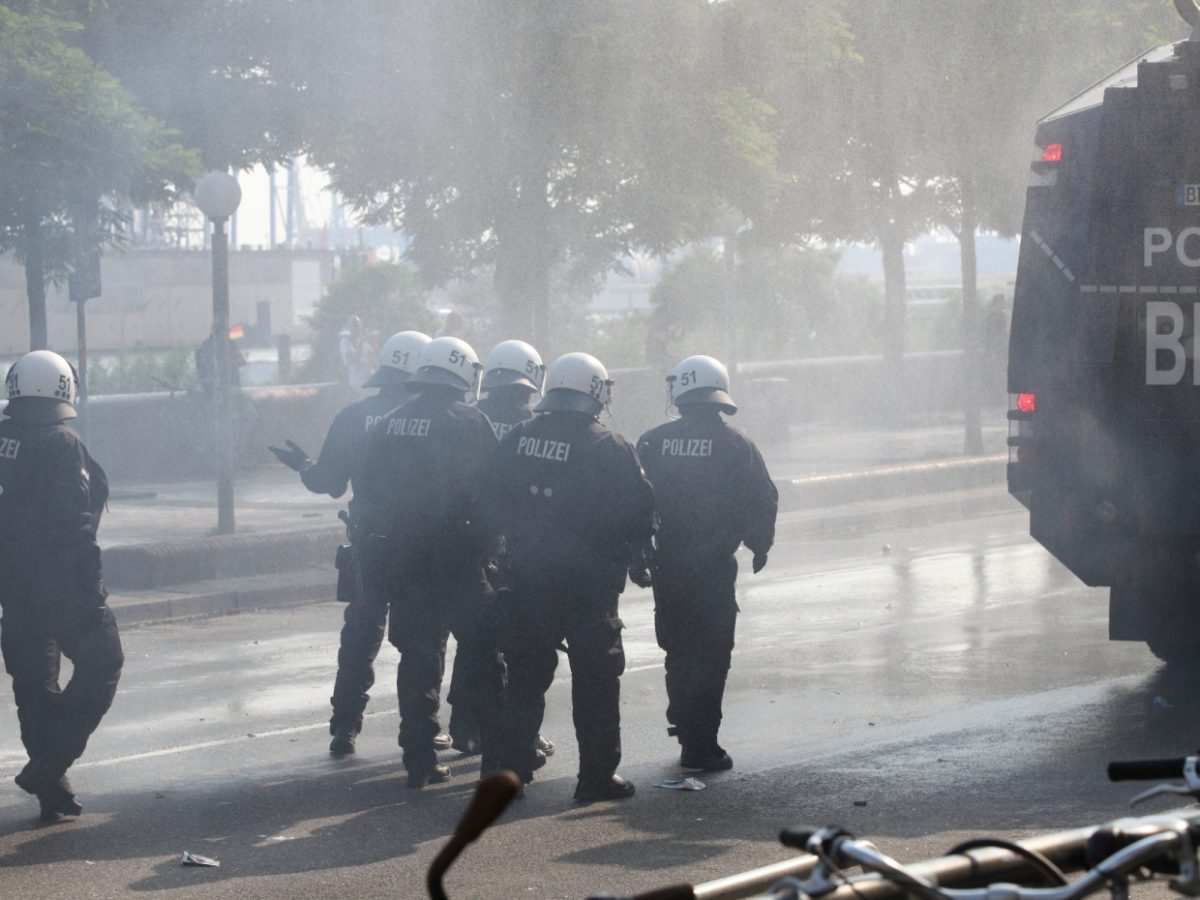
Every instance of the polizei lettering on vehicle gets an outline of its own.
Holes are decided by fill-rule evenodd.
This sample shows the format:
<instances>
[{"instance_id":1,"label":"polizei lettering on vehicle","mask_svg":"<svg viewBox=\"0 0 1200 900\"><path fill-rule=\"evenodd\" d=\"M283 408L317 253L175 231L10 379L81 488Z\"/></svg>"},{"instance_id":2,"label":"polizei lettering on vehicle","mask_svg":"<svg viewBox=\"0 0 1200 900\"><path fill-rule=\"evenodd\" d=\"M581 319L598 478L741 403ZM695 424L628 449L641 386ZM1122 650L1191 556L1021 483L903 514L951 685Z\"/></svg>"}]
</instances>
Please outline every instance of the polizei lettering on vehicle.
<instances>
[{"instance_id":1,"label":"polizei lettering on vehicle","mask_svg":"<svg viewBox=\"0 0 1200 900\"><path fill-rule=\"evenodd\" d=\"M387 435L400 436L427 437L429 432L431 420L427 418L411 419L404 417L399 417L388 420Z\"/></svg>"},{"instance_id":2,"label":"polizei lettering on vehicle","mask_svg":"<svg viewBox=\"0 0 1200 900\"><path fill-rule=\"evenodd\" d=\"M517 454L560 462L568 461L571 444L567 442L528 437L522 437L518 439Z\"/></svg>"},{"instance_id":3,"label":"polizei lettering on vehicle","mask_svg":"<svg viewBox=\"0 0 1200 900\"><path fill-rule=\"evenodd\" d=\"M1143 233L1143 267L1148 268L1153 267L1157 256L1174 249L1174 254L1180 264L1190 268L1200 268L1200 226L1190 226L1182 229L1176 234L1166 227L1146 227Z\"/></svg>"},{"instance_id":4,"label":"polizei lettering on vehicle","mask_svg":"<svg viewBox=\"0 0 1200 900\"><path fill-rule=\"evenodd\" d=\"M1200 359L1200 334L1192 333L1189 337L1189 346L1185 347L1184 336L1188 326L1181 304L1169 301L1151 301L1146 304L1146 323L1145 384L1150 385L1175 385L1183 380L1188 360ZM1200 386L1200 366L1193 366L1192 381L1193 386ZM1200 321L1200 302L1192 305L1192 322Z\"/></svg>"},{"instance_id":5,"label":"polizei lettering on vehicle","mask_svg":"<svg viewBox=\"0 0 1200 900\"><path fill-rule=\"evenodd\" d=\"M662 456L685 457L710 457L712 453L712 440L695 438L688 439L678 438L672 438L663 440Z\"/></svg>"}]
</instances>

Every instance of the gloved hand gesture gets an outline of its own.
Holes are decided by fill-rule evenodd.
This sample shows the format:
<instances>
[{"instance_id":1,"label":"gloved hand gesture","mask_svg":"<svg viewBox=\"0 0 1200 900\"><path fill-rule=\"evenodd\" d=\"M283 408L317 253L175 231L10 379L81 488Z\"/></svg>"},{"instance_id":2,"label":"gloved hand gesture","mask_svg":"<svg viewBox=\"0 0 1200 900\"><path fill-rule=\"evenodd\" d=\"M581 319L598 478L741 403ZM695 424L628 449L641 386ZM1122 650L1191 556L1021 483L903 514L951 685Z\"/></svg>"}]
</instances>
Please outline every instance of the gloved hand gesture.
<instances>
[{"instance_id":1,"label":"gloved hand gesture","mask_svg":"<svg viewBox=\"0 0 1200 900\"><path fill-rule=\"evenodd\" d=\"M270 451L284 464L296 472L301 472L313 464L306 451L289 439L285 441L287 448L282 448L274 446L269 447Z\"/></svg>"},{"instance_id":2,"label":"gloved hand gesture","mask_svg":"<svg viewBox=\"0 0 1200 900\"><path fill-rule=\"evenodd\" d=\"M766 552L762 552L760 553L755 553L752 562L752 570L754 574L758 573L766 566L768 556Z\"/></svg>"},{"instance_id":3,"label":"gloved hand gesture","mask_svg":"<svg viewBox=\"0 0 1200 900\"><path fill-rule=\"evenodd\" d=\"M628 570L630 580L640 588L650 588L653 583L653 547L648 541L632 548Z\"/></svg>"}]
</instances>

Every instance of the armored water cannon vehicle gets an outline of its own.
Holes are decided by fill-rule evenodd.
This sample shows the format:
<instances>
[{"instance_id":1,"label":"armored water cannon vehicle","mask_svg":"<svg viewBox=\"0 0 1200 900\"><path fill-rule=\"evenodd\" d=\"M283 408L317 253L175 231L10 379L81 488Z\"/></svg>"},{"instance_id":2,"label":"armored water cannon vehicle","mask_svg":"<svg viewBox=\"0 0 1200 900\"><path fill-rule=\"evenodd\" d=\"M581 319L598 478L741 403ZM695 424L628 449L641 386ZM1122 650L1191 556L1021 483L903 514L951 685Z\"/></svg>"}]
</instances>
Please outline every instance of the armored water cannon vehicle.
<instances>
[{"instance_id":1,"label":"armored water cannon vehicle","mask_svg":"<svg viewBox=\"0 0 1200 900\"><path fill-rule=\"evenodd\" d=\"M1008 490L1029 509L1031 534L1087 585L1110 587L1109 633L1111 639L1146 641L1162 659L1200 659L1200 73L1200 7L1195 0L1175 0L1194 32L1191 39L1149 50L1039 121L1027 197L1014 299L1007 379L1010 396Z\"/></svg>"}]
</instances>

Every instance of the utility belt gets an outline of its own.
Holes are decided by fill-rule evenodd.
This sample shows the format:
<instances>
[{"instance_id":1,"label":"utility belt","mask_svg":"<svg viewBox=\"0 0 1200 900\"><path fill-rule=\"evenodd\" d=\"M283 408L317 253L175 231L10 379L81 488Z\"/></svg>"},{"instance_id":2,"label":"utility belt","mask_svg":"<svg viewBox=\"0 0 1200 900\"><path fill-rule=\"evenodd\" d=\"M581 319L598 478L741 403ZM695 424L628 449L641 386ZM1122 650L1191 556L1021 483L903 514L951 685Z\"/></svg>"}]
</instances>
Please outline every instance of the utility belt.
<instances>
[{"instance_id":1,"label":"utility belt","mask_svg":"<svg viewBox=\"0 0 1200 900\"><path fill-rule=\"evenodd\" d=\"M358 555L354 547L348 544L338 545L335 556L335 566L337 570L337 578L336 599L341 602L349 603L360 602L363 597L362 571L359 565Z\"/></svg>"}]
</instances>

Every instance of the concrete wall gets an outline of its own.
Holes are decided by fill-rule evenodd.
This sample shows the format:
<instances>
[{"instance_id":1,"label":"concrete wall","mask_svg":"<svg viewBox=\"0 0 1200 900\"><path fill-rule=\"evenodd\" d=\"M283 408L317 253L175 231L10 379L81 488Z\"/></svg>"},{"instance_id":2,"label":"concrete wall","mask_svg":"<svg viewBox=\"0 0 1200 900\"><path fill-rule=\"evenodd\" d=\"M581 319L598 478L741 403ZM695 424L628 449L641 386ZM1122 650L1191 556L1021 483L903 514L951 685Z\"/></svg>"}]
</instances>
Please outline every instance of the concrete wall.
<instances>
[{"instance_id":1,"label":"concrete wall","mask_svg":"<svg viewBox=\"0 0 1200 900\"><path fill-rule=\"evenodd\" d=\"M876 356L745 364L734 381L733 393L741 408L733 422L762 443L787 440L790 426L809 420L861 420L898 421L890 407L895 401L894 384L903 383L903 415L916 416L958 409L962 359L960 352L915 354L906 358L902 383ZM202 392L98 396L89 403L89 448L117 483L212 477L213 471L212 405ZM236 458L242 468L274 462L266 446L291 438L315 455L337 410L366 394L362 391L334 384L245 388L240 392ZM614 399L607 425L632 440L667 417L665 373L649 369L614 370Z\"/></svg>"},{"instance_id":2,"label":"concrete wall","mask_svg":"<svg viewBox=\"0 0 1200 900\"><path fill-rule=\"evenodd\" d=\"M212 319L211 255L206 251L138 250L123 253L108 252L101 260L102 297L86 302L89 349L95 351L139 347L161 347L199 344L210 331ZM288 334L298 339L308 335L299 318L309 313L333 275L333 253L320 251L230 251L230 324L256 322L259 302L269 303L272 334ZM17 355L29 348L28 310L23 269L8 255L0 257L0 354ZM47 311L51 349L69 353L76 351L75 307L68 301L65 286L49 288Z\"/></svg>"}]
</instances>

